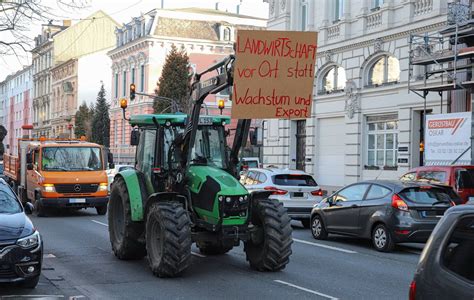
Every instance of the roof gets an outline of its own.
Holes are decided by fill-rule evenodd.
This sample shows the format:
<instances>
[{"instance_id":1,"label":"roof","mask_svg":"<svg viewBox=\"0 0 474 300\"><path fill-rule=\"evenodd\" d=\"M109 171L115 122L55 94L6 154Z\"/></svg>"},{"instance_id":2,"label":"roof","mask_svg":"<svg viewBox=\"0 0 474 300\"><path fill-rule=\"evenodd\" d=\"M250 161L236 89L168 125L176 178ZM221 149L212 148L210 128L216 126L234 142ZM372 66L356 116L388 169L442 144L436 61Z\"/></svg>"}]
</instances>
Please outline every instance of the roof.
<instances>
[{"instance_id":1,"label":"roof","mask_svg":"<svg viewBox=\"0 0 474 300\"><path fill-rule=\"evenodd\" d=\"M411 169L406 173L423 170L439 170L448 169L459 168L474 169L474 166L472 165L434 165L430 166L423 166L415 167Z\"/></svg>"},{"instance_id":2,"label":"roof","mask_svg":"<svg viewBox=\"0 0 474 300\"><path fill-rule=\"evenodd\" d=\"M153 117L156 121L156 122L161 125L167 124L165 123L169 121L171 125L176 124L186 124L188 117L188 115L181 113L177 113L173 114L152 114L132 115L129 122L133 126L137 125L140 126L150 126L154 125ZM216 115L211 116L201 115L199 119L208 119L212 120L212 124L221 124L225 121L225 124L230 124L230 116Z\"/></svg>"},{"instance_id":3,"label":"roof","mask_svg":"<svg viewBox=\"0 0 474 300\"><path fill-rule=\"evenodd\" d=\"M430 182L414 181L410 181L390 180L367 180L359 182L356 183L360 183L377 184L384 185L393 189L399 189L399 190L412 187L428 186L437 187L449 187L449 186Z\"/></svg>"},{"instance_id":4,"label":"roof","mask_svg":"<svg viewBox=\"0 0 474 300\"><path fill-rule=\"evenodd\" d=\"M196 13L200 14L219 15L229 17L243 18L252 19L262 20L266 21L268 19L244 15L222 11L220 10L203 8L193 7L187 7L189 8L184 8L168 9L168 10L180 12Z\"/></svg>"}]
</instances>

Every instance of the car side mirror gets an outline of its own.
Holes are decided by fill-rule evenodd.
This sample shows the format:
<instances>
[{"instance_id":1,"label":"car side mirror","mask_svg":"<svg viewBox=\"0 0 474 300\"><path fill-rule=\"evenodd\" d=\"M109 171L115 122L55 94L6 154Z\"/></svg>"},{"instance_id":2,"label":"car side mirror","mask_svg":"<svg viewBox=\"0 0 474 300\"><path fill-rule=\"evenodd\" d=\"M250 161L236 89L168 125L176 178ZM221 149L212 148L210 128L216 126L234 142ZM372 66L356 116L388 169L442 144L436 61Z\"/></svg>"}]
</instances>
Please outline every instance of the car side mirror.
<instances>
[{"instance_id":1,"label":"car side mirror","mask_svg":"<svg viewBox=\"0 0 474 300\"><path fill-rule=\"evenodd\" d=\"M139 144L140 134L138 130L135 129L131 131L130 145L135 146Z\"/></svg>"},{"instance_id":2,"label":"car side mirror","mask_svg":"<svg viewBox=\"0 0 474 300\"><path fill-rule=\"evenodd\" d=\"M25 204L24 202L24 207L25 213L29 215L32 214L34 208L32 204L30 202L26 202Z\"/></svg>"},{"instance_id":3,"label":"car side mirror","mask_svg":"<svg viewBox=\"0 0 474 300\"><path fill-rule=\"evenodd\" d=\"M113 154L110 152L107 153L108 162L109 164L113 164L114 163Z\"/></svg>"},{"instance_id":4,"label":"car side mirror","mask_svg":"<svg viewBox=\"0 0 474 300\"><path fill-rule=\"evenodd\" d=\"M30 164L33 163L33 158L32 153L27 153L26 156L26 162Z\"/></svg>"},{"instance_id":5,"label":"car side mirror","mask_svg":"<svg viewBox=\"0 0 474 300\"><path fill-rule=\"evenodd\" d=\"M33 170L34 168L32 163L27 163L27 170Z\"/></svg>"},{"instance_id":6,"label":"car side mirror","mask_svg":"<svg viewBox=\"0 0 474 300\"><path fill-rule=\"evenodd\" d=\"M329 205L330 206L332 206L334 203L334 198L332 197L328 197L326 201Z\"/></svg>"}]
</instances>

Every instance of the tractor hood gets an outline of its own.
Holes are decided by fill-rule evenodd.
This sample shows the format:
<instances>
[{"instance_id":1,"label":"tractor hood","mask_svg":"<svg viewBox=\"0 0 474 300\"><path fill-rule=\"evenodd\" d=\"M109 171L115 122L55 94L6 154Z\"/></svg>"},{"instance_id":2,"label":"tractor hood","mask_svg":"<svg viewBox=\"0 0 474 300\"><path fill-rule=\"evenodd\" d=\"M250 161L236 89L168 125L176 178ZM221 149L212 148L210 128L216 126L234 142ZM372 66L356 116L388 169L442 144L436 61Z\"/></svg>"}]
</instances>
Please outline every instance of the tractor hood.
<instances>
[{"instance_id":1,"label":"tractor hood","mask_svg":"<svg viewBox=\"0 0 474 300\"><path fill-rule=\"evenodd\" d=\"M222 169L210 166L192 165L189 169L188 177L190 181L189 184L192 192L198 194L204 186L214 186L213 192L218 193L221 195L235 196L240 195L245 195L249 192L242 186L238 180Z\"/></svg>"}]
</instances>

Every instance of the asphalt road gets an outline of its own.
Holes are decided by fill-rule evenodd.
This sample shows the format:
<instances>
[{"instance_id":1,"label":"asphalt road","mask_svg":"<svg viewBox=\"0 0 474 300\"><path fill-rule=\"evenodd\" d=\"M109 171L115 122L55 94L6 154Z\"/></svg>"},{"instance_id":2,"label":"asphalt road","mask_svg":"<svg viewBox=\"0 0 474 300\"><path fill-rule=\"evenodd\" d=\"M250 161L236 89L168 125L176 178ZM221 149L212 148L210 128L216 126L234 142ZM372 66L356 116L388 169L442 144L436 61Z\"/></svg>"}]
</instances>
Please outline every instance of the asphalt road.
<instances>
[{"instance_id":1,"label":"asphalt road","mask_svg":"<svg viewBox=\"0 0 474 300\"><path fill-rule=\"evenodd\" d=\"M35 290L20 289L12 286L0 286L0 299L30 298L34 295L49 299L225 299L407 299L409 286L423 245L399 245L393 253L380 253L372 249L370 242L341 236L330 236L327 241L317 241L313 239L309 230L304 229L295 221L293 228L294 245L290 263L284 271L273 273L263 273L251 270L245 259L243 246L237 247L227 254L218 256L206 256L199 254L199 250L193 246L192 265L181 278L161 279L153 276L148 267L145 259L138 261L119 261L112 253L109 241L106 216L98 216L93 209L69 213L56 214L46 218L31 217L33 222L41 232L44 243L44 262L42 276L39 284Z\"/></svg>"}]
</instances>

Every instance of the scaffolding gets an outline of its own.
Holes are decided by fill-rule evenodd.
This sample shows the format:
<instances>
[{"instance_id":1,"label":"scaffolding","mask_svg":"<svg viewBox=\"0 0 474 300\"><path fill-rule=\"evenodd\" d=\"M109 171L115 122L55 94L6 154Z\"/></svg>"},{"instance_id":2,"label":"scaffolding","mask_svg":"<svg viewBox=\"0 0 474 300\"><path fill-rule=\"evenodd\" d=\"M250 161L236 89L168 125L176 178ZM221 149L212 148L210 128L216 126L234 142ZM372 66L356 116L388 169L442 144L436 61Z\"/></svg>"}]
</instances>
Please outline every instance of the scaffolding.
<instances>
[{"instance_id":1,"label":"scaffolding","mask_svg":"<svg viewBox=\"0 0 474 300\"><path fill-rule=\"evenodd\" d=\"M471 1L457 1L448 4L447 26L438 32L432 33L426 33L421 35L411 34L409 42L409 67L408 90L423 98L423 129L426 123L427 105L427 97L430 92L438 93L440 100L441 113L443 113L443 92L462 90L472 93L474 89L474 78L471 71L474 67L474 21L472 18L472 10ZM450 112L451 103L447 101L447 112ZM425 158L425 154L423 151L423 161ZM414 71L416 67L418 72Z\"/></svg>"}]
</instances>

